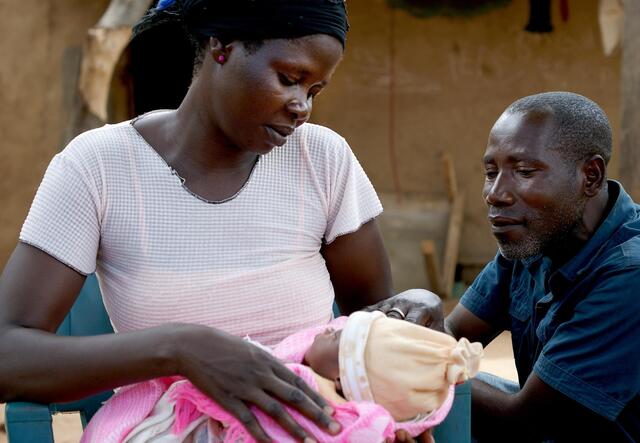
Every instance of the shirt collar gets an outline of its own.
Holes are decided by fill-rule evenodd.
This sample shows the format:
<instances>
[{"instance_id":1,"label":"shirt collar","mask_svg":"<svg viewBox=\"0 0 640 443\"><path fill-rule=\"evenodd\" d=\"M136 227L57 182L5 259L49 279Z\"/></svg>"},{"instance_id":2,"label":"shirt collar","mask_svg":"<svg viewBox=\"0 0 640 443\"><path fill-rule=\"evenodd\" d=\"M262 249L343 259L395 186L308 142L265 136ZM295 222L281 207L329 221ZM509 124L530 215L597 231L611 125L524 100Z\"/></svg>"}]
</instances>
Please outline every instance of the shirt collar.
<instances>
[{"instance_id":1,"label":"shirt collar","mask_svg":"<svg viewBox=\"0 0 640 443\"><path fill-rule=\"evenodd\" d=\"M544 256L540 253L537 254L529 257L526 257L522 259L521 260L522 265L523 264L525 268L529 269L533 265L539 261Z\"/></svg>"},{"instance_id":2,"label":"shirt collar","mask_svg":"<svg viewBox=\"0 0 640 443\"><path fill-rule=\"evenodd\" d=\"M616 201L603 222L581 250L558 270L567 280L574 280L589 269L600 251L620 227L620 226L634 218L636 213L636 205L619 182L612 180L608 180L608 187L610 195L617 193Z\"/></svg>"}]
</instances>

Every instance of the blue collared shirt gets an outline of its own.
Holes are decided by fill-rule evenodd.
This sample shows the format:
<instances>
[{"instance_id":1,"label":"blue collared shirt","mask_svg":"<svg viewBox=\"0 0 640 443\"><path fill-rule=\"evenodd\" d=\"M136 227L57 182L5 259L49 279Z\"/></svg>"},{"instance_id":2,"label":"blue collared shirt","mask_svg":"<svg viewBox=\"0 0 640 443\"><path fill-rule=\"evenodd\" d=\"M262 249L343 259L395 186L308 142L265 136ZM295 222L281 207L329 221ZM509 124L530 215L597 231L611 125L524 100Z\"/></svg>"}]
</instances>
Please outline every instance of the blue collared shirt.
<instances>
[{"instance_id":1,"label":"blue collared shirt","mask_svg":"<svg viewBox=\"0 0 640 443\"><path fill-rule=\"evenodd\" d=\"M553 269L550 259L541 255L522 260L507 260L499 254L484 269L461 299L461 303L474 314L499 329L510 330L519 379L522 386L532 371L549 386L616 424L618 428L632 440L640 437L640 278L640 206L634 203L618 182L608 181L609 195L616 200L607 217L577 255L558 269Z\"/></svg>"}]
</instances>

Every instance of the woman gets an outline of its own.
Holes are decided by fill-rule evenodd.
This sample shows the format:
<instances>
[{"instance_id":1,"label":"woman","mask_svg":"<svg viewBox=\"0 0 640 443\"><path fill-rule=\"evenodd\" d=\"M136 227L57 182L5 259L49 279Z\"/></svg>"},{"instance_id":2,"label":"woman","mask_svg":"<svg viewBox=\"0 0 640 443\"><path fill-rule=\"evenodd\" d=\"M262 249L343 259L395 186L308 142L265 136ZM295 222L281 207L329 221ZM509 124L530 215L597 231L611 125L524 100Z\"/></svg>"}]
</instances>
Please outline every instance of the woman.
<instances>
[{"instance_id":1,"label":"woman","mask_svg":"<svg viewBox=\"0 0 640 443\"><path fill-rule=\"evenodd\" d=\"M162 0L139 27L140 31L164 22L180 23L198 43L200 65L185 99L177 110L150 113L131 121L83 133L53 159L39 189L15 249L0 280L0 401L25 399L48 402L70 400L105 389L168 375L182 375L239 419L258 441L270 441L247 406L255 404L301 441L310 437L279 404L284 401L332 433L340 431L325 401L277 361L239 338L247 334L268 345L301 328L328 322L334 296L345 313L375 303L384 313L394 308L414 321L429 323L431 310L419 298L392 298L389 267L375 218L382 211L375 193L343 138L327 129L307 123L314 98L326 86L342 56L348 24L344 4L335 0L280 0L264 1ZM96 270L106 306L118 334L98 337L56 337L53 333L72 305L86 275Z\"/></svg>"}]
</instances>

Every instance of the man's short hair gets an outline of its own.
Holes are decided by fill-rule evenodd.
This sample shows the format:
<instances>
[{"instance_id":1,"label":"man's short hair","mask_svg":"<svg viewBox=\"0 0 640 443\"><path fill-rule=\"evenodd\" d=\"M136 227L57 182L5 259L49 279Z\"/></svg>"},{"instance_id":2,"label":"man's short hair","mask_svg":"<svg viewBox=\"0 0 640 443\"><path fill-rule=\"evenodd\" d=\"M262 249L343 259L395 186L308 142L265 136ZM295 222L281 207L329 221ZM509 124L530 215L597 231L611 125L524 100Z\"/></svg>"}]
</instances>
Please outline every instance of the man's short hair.
<instances>
[{"instance_id":1,"label":"man's short hair","mask_svg":"<svg viewBox=\"0 0 640 443\"><path fill-rule=\"evenodd\" d=\"M505 112L510 113L527 113L531 112L549 114L553 120L555 128L549 138L547 147L561 152L566 159L574 164L593 155L601 155L606 164L610 161L612 146L612 131L607 117L603 110L593 101L581 95L568 92L547 92L521 98L510 105Z\"/></svg>"}]
</instances>

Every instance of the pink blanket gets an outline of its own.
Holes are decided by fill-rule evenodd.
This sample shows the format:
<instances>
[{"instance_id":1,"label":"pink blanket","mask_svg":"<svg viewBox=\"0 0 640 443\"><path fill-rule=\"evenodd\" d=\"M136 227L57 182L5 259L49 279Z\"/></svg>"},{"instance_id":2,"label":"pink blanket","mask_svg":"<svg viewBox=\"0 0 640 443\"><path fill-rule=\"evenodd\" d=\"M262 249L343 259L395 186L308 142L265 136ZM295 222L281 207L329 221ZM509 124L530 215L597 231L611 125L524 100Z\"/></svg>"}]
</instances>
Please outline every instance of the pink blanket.
<instances>
[{"instance_id":1,"label":"pink blanket","mask_svg":"<svg viewBox=\"0 0 640 443\"><path fill-rule=\"evenodd\" d=\"M175 419L172 430L175 434L179 434L203 414L221 423L225 429L225 442L256 442L239 421L187 381L180 377L166 377L123 387L98 411L85 430L80 443L121 443L131 431L149 415L164 392L170 391L170 398L174 405ZM326 433L303 415L287 407L288 413L320 442L332 443L345 442L377 442L393 437L396 429L406 429L414 437L443 421L452 406L453 386L445 403L424 420L399 423L394 421L390 414L378 404L363 402L350 402L332 405L336 411L334 417L342 426L341 433L332 436ZM347 317L341 317L328 324L305 330L287 337L272 350L274 355L286 363L287 367L301 377L313 390L318 388L311 369L301 364L306 351L313 341L315 336L329 327L341 329ZM257 408L251 407L253 412L263 428L274 441L283 442L295 441L272 419Z\"/></svg>"}]
</instances>

